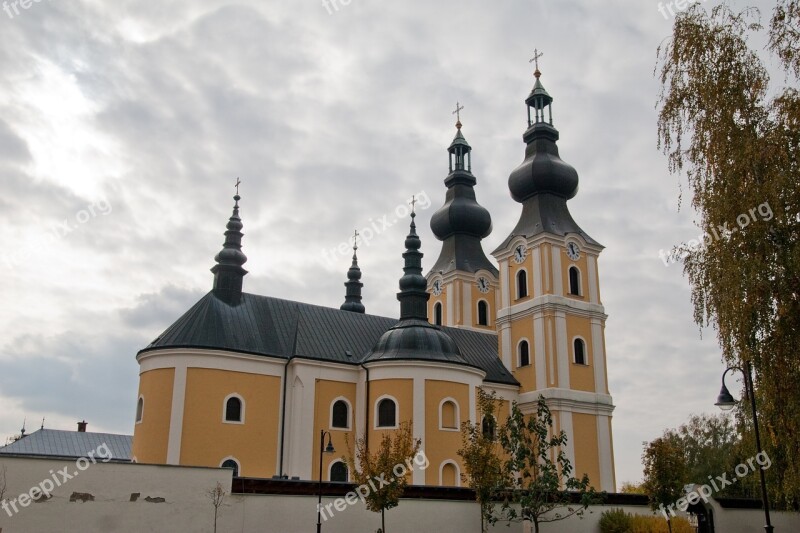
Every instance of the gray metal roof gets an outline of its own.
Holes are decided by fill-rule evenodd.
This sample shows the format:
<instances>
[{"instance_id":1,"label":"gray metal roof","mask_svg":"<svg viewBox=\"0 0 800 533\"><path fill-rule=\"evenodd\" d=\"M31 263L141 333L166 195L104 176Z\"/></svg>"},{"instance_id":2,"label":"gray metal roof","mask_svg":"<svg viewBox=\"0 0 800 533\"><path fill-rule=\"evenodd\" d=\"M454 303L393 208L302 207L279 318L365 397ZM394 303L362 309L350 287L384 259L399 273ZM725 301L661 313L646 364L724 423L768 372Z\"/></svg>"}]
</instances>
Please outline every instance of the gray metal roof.
<instances>
[{"instance_id":1,"label":"gray metal roof","mask_svg":"<svg viewBox=\"0 0 800 533\"><path fill-rule=\"evenodd\" d=\"M132 436L128 435L44 429L40 429L11 444L0 448L0 454L51 456L75 458L84 457L90 452L95 451L95 457L107 456L105 449L98 450L99 446L105 445L110 452L112 461L131 461Z\"/></svg>"},{"instance_id":2,"label":"gray metal roof","mask_svg":"<svg viewBox=\"0 0 800 533\"><path fill-rule=\"evenodd\" d=\"M139 353L171 348L197 348L216 349L289 359L296 357L350 364L361 364L384 333L398 323L397 319L357 313L270 297L243 293L241 301L238 305L228 305L209 292L188 311ZM445 327L441 329L453 338L468 365L484 369L487 382L519 385L499 359L496 334L471 331Z\"/></svg>"}]
</instances>

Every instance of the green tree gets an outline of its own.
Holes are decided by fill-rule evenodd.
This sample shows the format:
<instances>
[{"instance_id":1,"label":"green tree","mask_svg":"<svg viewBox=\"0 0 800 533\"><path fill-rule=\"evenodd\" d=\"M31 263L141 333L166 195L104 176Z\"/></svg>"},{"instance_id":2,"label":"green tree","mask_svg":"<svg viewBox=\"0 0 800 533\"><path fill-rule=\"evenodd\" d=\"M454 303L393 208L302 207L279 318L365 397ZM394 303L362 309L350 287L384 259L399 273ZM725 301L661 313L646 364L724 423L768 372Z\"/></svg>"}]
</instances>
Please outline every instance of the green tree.
<instances>
[{"instance_id":1,"label":"green tree","mask_svg":"<svg viewBox=\"0 0 800 533\"><path fill-rule=\"evenodd\" d=\"M483 419L474 424L469 421L463 423L461 428L462 446L457 453L462 458L465 471L462 475L462 480L475 491L476 499L480 506L481 522L481 532L485 533L488 529L488 525L494 521L494 499L500 489L504 487L506 478L504 474L500 445L496 433L498 414L496 393L489 394L482 389L478 389L478 407Z\"/></svg>"},{"instance_id":2,"label":"green tree","mask_svg":"<svg viewBox=\"0 0 800 533\"><path fill-rule=\"evenodd\" d=\"M408 483L408 478L413 465L413 460L420 450L421 440L413 438L412 427L408 422L400 424L398 430L384 431L380 444L374 454L370 453L365 438L357 439L354 455L345 458L354 481L357 485L371 488L365 497L366 506L371 512L381 512L381 532L386 533L385 522L385 511L397 506ZM347 447L351 448L348 441Z\"/></svg>"},{"instance_id":3,"label":"green tree","mask_svg":"<svg viewBox=\"0 0 800 533\"><path fill-rule=\"evenodd\" d=\"M591 486L587 474L580 479L571 476L573 468L564 451L567 441L566 432L554 433L552 416L544 398L540 396L536 405L536 412L528 416L524 415L516 403L512 404L511 413L499 433L499 438L505 458L503 468L507 486L498 519L510 521L529 520L533 523L535 532L539 533L540 524L563 520L575 515L581 517L590 504L601 502L602 498Z\"/></svg>"},{"instance_id":4,"label":"green tree","mask_svg":"<svg viewBox=\"0 0 800 533\"><path fill-rule=\"evenodd\" d=\"M644 473L643 489L648 496L651 508L655 511L659 511L665 514L670 532L672 530L671 515L668 508L684 496L683 486L688 482L688 473L685 456L683 451L674 440L666 437L660 437L646 444L642 457Z\"/></svg>"},{"instance_id":5,"label":"green tree","mask_svg":"<svg viewBox=\"0 0 800 533\"><path fill-rule=\"evenodd\" d=\"M800 359L795 354L800 335L800 129L800 92L795 88L800 70L800 8L797 0L777 1L767 30L769 45L766 53L776 57L783 70L783 84L772 82L758 54L748 46L748 39L762 30L759 11L753 8L736 13L725 3L708 12L698 3L676 17L672 37L658 49L658 75L662 86L658 125L659 146L668 157L670 171L686 176L700 227L708 238L702 246L683 246L685 273L690 281L695 320L699 326L713 325L726 362L743 368L745 361L752 364L764 446L774 464L767 475L772 501L782 507L800 507ZM740 427L749 428L747 408L739 408Z\"/></svg>"},{"instance_id":6,"label":"green tree","mask_svg":"<svg viewBox=\"0 0 800 533\"><path fill-rule=\"evenodd\" d=\"M646 494L642 483L623 482L620 489L620 493L627 494Z\"/></svg>"}]
</instances>

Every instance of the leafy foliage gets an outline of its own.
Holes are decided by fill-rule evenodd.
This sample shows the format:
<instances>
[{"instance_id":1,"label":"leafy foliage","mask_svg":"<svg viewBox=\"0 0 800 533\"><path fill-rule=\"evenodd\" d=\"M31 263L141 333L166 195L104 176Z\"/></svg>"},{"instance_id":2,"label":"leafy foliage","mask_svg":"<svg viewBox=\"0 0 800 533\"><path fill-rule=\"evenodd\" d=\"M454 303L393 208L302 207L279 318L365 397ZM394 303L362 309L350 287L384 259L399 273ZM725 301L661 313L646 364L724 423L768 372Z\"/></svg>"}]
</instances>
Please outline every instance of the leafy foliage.
<instances>
[{"instance_id":1,"label":"leafy foliage","mask_svg":"<svg viewBox=\"0 0 800 533\"><path fill-rule=\"evenodd\" d=\"M480 504L481 512L481 532L486 533L489 524L494 523L494 506L493 502L499 490L506 486L506 476L503 469L503 462L500 456L500 445L495 431L498 412L496 395L493 391L490 395L482 389L478 389L478 408L483 417L492 422L487 424L489 431L484 431L483 425L480 421L474 424L468 421L463 423L461 428L462 446L457 453L462 458L465 471L462 475L462 480L476 492L476 501Z\"/></svg>"},{"instance_id":2,"label":"leafy foliage","mask_svg":"<svg viewBox=\"0 0 800 533\"><path fill-rule=\"evenodd\" d=\"M395 467L399 465L408 466L420 450L421 440L413 438L412 427L408 422L400 423L399 429L384 432L380 444L374 454L369 451L366 438L357 439L354 456L345 457L354 482L358 485L367 485L376 489L369 491L365 497L366 506L371 512L381 512L381 531L385 532L385 511L399 505L399 501L408 483L408 475L395 475ZM382 479L381 483L375 480Z\"/></svg>"},{"instance_id":3,"label":"leafy foliage","mask_svg":"<svg viewBox=\"0 0 800 533\"><path fill-rule=\"evenodd\" d=\"M782 507L800 508L800 362L795 350L800 338L800 134L800 93L794 88L771 85L769 75L757 53L748 47L748 37L762 30L759 11L753 8L736 13L725 3L708 12L698 3L676 17L672 38L659 49L661 91L658 127L659 145L667 156L671 172L685 173L692 193L692 205L699 216L698 224L706 235L718 237L699 247L685 248L684 270L691 285L695 320L699 326L714 325L725 362L742 367L749 361L753 367L759 417L764 429L764 446L774 464L767 477L773 502ZM769 51L776 55L787 77L800 74L800 8L797 0L778 0L768 29ZM740 428L750 428L747 409L739 408Z\"/></svg>"},{"instance_id":4,"label":"leafy foliage","mask_svg":"<svg viewBox=\"0 0 800 533\"><path fill-rule=\"evenodd\" d=\"M660 437L646 445L642 458L644 469L644 478L643 487L649 499L650 505L653 510L659 510L662 506L666 507L680 499L684 494L683 488L688 480L688 472L683 451L674 440L664 437ZM667 519L668 527L671 520Z\"/></svg>"},{"instance_id":5,"label":"leafy foliage","mask_svg":"<svg viewBox=\"0 0 800 533\"><path fill-rule=\"evenodd\" d=\"M612 509L602 513L599 524L600 528L600 533L668 533L668 526L663 519L653 516L636 515L628 513L621 509ZM677 517L672 519L672 533L695 533L694 529L687 520L681 517Z\"/></svg>"},{"instance_id":6,"label":"leafy foliage","mask_svg":"<svg viewBox=\"0 0 800 533\"><path fill-rule=\"evenodd\" d=\"M505 457L503 468L509 488L505 491L499 519L510 521L531 520L537 533L541 524L563 520L575 515L581 517L590 504L601 502L602 498L590 485L588 477L584 474L580 480L572 476L572 466L564 451L568 439L564 431L556 434L553 430L552 416L544 398L540 396L536 405L536 412L526 417L515 402L512 406L511 413L498 435ZM516 507L522 509L518 514Z\"/></svg>"}]
</instances>

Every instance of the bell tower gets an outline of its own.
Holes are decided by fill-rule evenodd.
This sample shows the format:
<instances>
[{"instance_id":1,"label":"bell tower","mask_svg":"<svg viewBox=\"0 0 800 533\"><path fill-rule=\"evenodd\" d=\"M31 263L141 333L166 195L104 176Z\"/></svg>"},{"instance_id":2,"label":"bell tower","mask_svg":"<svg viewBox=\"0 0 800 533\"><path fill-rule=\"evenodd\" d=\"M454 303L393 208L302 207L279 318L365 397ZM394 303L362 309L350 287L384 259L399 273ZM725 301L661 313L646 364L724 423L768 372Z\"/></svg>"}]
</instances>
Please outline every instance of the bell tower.
<instances>
[{"instance_id":1,"label":"bell tower","mask_svg":"<svg viewBox=\"0 0 800 533\"><path fill-rule=\"evenodd\" d=\"M553 125L551 97L541 83L537 52L534 88L526 99L528 123L522 138L526 145L524 161L511 173L508 183L512 198L523 205L517 226L492 254L499 264L499 309L497 315L498 341L502 360L521 384L520 403L523 410L533 409L540 394L545 397L554 415L556 430L564 430L568 436L567 454L578 478L586 472L595 488L614 492L615 481L611 426L611 415L614 408L608 388L604 334L606 315L600 297L598 269L598 257L604 248L577 225L569 211L566 202L577 194L579 178L575 169L560 158L557 144L559 132Z\"/></svg>"},{"instance_id":2,"label":"bell tower","mask_svg":"<svg viewBox=\"0 0 800 533\"><path fill-rule=\"evenodd\" d=\"M427 275L428 289L432 296L429 302L428 316L433 324L489 331L494 332L497 306L498 270L486 256L481 245L481 240L491 234L492 224L489 211L477 203L474 187L478 181L472 173L472 148L463 136L459 112L464 108L458 103L454 114L458 115L456 135L448 148L449 158L449 172L444 181L447 191L444 205L435 212L431 220L431 228L435 236L443 243L439 258Z\"/></svg>"}]
</instances>

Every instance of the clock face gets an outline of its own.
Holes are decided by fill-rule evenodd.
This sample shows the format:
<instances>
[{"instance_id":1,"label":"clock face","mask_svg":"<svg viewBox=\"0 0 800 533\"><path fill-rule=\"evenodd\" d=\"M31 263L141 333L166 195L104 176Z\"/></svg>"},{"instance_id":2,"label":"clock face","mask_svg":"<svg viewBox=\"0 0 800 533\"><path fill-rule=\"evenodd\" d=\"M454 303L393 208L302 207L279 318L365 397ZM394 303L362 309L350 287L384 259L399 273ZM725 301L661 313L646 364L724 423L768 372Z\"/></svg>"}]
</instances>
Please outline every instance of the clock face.
<instances>
[{"instance_id":1,"label":"clock face","mask_svg":"<svg viewBox=\"0 0 800 533\"><path fill-rule=\"evenodd\" d=\"M567 244L567 254L570 259L574 261L580 258L580 251L578 246L575 242L571 242Z\"/></svg>"},{"instance_id":2,"label":"clock face","mask_svg":"<svg viewBox=\"0 0 800 533\"><path fill-rule=\"evenodd\" d=\"M490 286L488 280L484 277L480 277L477 282L477 284L479 291L483 293L487 293L489 290Z\"/></svg>"},{"instance_id":3,"label":"clock face","mask_svg":"<svg viewBox=\"0 0 800 533\"><path fill-rule=\"evenodd\" d=\"M436 280L433 284L433 295L438 296L442 294L442 281L440 280Z\"/></svg>"},{"instance_id":4,"label":"clock face","mask_svg":"<svg viewBox=\"0 0 800 533\"><path fill-rule=\"evenodd\" d=\"M519 245L515 248L514 253L514 259L516 263L522 263L524 260L526 256L526 249L524 245Z\"/></svg>"}]
</instances>

